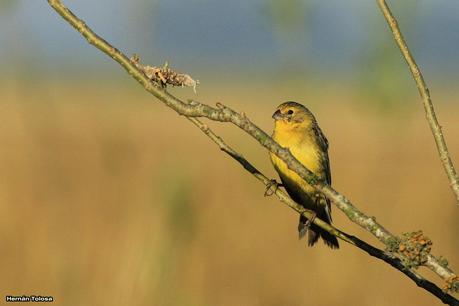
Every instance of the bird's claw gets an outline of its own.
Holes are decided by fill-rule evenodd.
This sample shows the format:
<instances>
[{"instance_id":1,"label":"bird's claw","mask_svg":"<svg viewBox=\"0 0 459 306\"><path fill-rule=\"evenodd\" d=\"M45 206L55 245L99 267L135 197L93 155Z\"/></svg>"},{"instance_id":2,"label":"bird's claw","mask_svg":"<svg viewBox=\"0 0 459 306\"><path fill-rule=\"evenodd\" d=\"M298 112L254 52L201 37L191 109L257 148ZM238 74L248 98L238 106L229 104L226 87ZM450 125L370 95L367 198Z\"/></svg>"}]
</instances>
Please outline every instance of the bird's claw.
<instances>
[{"instance_id":1,"label":"bird's claw","mask_svg":"<svg viewBox=\"0 0 459 306\"><path fill-rule=\"evenodd\" d=\"M271 196L276 192L278 188L283 186L282 184L278 183L275 179L271 179L266 186L266 189L264 195L265 197L270 196Z\"/></svg>"},{"instance_id":2,"label":"bird's claw","mask_svg":"<svg viewBox=\"0 0 459 306\"><path fill-rule=\"evenodd\" d=\"M317 216L318 215L314 212L309 220L308 218L306 222L304 225L304 227L306 230L309 229L309 228L314 221Z\"/></svg>"}]
</instances>

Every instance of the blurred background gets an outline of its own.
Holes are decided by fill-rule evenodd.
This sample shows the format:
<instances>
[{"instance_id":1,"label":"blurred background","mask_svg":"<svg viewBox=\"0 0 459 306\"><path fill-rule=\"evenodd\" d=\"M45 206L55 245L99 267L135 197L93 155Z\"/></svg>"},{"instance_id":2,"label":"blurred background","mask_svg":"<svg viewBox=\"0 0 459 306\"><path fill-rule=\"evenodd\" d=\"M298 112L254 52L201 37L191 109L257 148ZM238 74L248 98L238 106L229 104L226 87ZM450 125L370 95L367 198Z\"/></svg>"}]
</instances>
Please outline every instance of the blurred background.
<instances>
[{"instance_id":1,"label":"blurred background","mask_svg":"<svg viewBox=\"0 0 459 306\"><path fill-rule=\"evenodd\" d=\"M263 198L264 187L214 145L200 131L149 95L109 58L91 46L43 1L1 0L0 5L0 146L0 253L0 291L4 295L38 294L54 296L57 305L336 305L436 305L441 303L391 267L342 242L340 251L331 251L321 243L313 249L297 239L297 215L273 197ZM137 52L144 64L161 65L167 60L173 68L190 74L201 82L196 95L188 88L169 89L175 95L209 103L222 102L248 114L262 129L271 132L274 107L287 100L301 101L313 111L329 140L334 187L352 200L362 211L374 216L395 234L421 229L434 241L433 254L446 256L454 270L459 271L458 210L436 152L416 87L374 1L235 0L231 1L203 0L177 1L68 0L64 3L99 34L129 56ZM456 0L390 2L394 12L429 85L453 159L459 167L459 4ZM235 127L209 121L210 126L268 176L277 177L263 148ZM382 245L334 208L334 225L375 245ZM437 281L437 277L422 268L426 275Z\"/></svg>"}]
</instances>

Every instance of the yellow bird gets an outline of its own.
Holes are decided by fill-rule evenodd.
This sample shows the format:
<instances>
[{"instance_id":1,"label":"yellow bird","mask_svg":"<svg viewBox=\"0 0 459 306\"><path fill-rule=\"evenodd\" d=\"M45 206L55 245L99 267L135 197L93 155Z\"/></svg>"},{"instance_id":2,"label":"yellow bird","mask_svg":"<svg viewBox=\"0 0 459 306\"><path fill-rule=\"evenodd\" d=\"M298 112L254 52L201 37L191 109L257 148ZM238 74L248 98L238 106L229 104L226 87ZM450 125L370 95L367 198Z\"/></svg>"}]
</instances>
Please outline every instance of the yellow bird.
<instances>
[{"instance_id":1,"label":"yellow bird","mask_svg":"<svg viewBox=\"0 0 459 306\"><path fill-rule=\"evenodd\" d=\"M330 185L331 183L331 175L328 154L328 141L319 127L315 118L311 112L304 106L295 102L286 102L278 106L272 117L275 121L275 127L272 135L273 139L283 147L289 149L293 156L322 180ZM319 193L310 185L298 175L287 167L287 165L275 155L271 153L270 156L275 169L279 175L283 186L293 200L307 209L314 211L317 217L331 224L331 208L329 200ZM298 228L300 239L308 232L308 245L313 246L321 236L326 245L334 249L339 247L336 237L323 230L314 224L310 224L305 217L300 216Z\"/></svg>"}]
</instances>

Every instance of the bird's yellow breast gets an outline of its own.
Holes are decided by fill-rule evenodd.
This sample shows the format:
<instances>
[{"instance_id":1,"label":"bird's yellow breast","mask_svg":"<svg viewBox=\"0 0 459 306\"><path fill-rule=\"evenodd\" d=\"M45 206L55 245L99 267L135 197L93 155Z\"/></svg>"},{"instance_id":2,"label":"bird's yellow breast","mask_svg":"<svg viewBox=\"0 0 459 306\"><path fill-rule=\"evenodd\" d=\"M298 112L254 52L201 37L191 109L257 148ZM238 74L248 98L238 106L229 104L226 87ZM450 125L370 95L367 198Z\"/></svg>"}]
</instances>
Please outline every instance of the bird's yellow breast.
<instances>
[{"instance_id":1,"label":"bird's yellow breast","mask_svg":"<svg viewBox=\"0 0 459 306\"><path fill-rule=\"evenodd\" d=\"M273 135L273 139L283 147L288 148L294 157L299 161L307 168L321 178L324 177L321 160L321 152L316 140L310 133L302 129L292 129L286 126L277 123ZM297 174L288 168L288 166L274 154L270 153L271 160L274 166L281 176L295 183L300 189L309 194L313 193L314 189Z\"/></svg>"}]
</instances>

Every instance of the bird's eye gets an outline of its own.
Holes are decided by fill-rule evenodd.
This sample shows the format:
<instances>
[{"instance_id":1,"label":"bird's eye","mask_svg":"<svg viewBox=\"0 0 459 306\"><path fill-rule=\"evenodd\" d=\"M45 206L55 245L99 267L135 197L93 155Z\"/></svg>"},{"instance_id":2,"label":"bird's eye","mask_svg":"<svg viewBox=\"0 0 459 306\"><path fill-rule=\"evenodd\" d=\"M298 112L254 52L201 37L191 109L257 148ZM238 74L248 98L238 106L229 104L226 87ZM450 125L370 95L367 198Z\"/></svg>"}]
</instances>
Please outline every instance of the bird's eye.
<instances>
[{"instance_id":1,"label":"bird's eye","mask_svg":"<svg viewBox=\"0 0 459 306\"><path fill-rule=\"evenodd\" d=\"M287 111L287 114L291 115L295 112L294 111L290 109L290 110Z\"/></svg>"}]
</instances>

